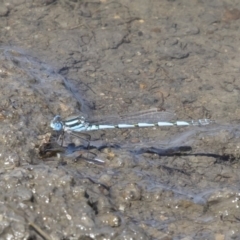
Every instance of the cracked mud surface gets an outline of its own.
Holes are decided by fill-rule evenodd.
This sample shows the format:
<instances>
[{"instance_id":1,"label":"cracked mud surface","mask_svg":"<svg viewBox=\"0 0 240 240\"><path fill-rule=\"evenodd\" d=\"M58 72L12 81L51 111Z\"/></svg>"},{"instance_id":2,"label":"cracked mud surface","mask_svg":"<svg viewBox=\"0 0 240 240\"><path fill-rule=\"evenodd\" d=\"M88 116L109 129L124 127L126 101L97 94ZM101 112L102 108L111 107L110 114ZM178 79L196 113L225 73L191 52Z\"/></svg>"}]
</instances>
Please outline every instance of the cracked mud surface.
<instances>
[{"instance_id":1,"label":"cracked mud surface","mask_svg":"<svg viewBox=\"0 0 240 240\"><path fill-rule=\"evenodd\" d=\"M0 7L0 87L0 144L0 233L1 239L152 239L239 239L239 180L240 137L239 124L239 91L240 87L239 72L240 1L218 0L207 1L203 0L125 1L92 0L88 1L54 0L28 1L4 0ZM52 118L58 114L64 117L81 114L87 117L99 115L123 114L152 108L174 111L180 120L211 118L217 122L213 124L202 127L161 128L104 130L91 132L90 151L105 162L104 166L91 164L83 159L76 160L64 158L60 161L58 157L40 158L38 153L39 147L51 131L49 124Z\"/></svg>"}]
</instances>

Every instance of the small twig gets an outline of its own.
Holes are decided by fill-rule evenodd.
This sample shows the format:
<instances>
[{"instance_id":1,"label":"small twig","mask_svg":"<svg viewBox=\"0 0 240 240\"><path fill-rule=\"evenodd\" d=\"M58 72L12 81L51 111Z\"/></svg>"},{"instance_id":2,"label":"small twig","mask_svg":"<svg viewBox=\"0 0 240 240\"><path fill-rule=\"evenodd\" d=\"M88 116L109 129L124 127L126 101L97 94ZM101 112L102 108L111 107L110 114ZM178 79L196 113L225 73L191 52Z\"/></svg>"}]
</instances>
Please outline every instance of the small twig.
<instances>
[{"instance_id":1,"label":"small twig","mask_svg":"<svg viewBox=\"0 0 240 240\"><path fill-rule=\"evenodd\" d=\"M52 240L52 238L39 227L34 223L32 222L30 222L28 223L30 227L31 227L43 238L45 239L43 240Z\"/></svg>"}]
</instances>

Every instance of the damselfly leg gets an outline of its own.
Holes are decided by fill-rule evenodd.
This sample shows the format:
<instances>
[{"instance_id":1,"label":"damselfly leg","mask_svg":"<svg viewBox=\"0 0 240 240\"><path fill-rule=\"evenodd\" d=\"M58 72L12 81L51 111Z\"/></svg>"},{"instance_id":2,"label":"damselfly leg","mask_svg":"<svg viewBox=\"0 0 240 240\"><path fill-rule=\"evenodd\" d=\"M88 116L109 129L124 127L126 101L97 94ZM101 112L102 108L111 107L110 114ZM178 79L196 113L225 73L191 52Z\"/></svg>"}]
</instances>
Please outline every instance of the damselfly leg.
<instances>
[{"instance_id":1,"label":"damselfly leg","mask_svg":"<svg viewBox=\"0 0 240 240\"><path fill-rule=\"evenodd\" d=\"M48 158L56 156L57 154L63 151L62 147L55 142L47 142L49 143L44 143L41 145L40 145L38 153L41 158Z\"/></svg>"},{"instance_id":2,"label":"damselfly leg","mask_svg":"<svg viewBox=\"0 0 240 240\"><path fill-rule=\"evenodd\" d=\"M80 145L76 145L73 143L69 143L66 147L62 146L61 146L56 142L48 142L50 143L45 143L40 146L39 149L39 156L42 158L49 158L55 156L56 156L62 160L65 159L70 159L76 161L76 162L82 159L88 162L100 165L104 164L104 161L96 158L96 154L89 151L89 146ZM88 156L85 156L85 152L86 154Z\"/></svg>"},{"instance_id":3,"label":"damselfly leg","mask_svg":"<svg viewBox=\"0 0 240 240\"><path fill-rule=\"evenodd\" d=\"M73 160L76 162L77 162L82 159L90 163L96 164L99 165L103 165L105 162L102 160L97 158L97 154L93 153L94 152L87 151L87 157L84 156L84 153L83 153L79 151L79 156L78 156Z\"/></svg>"},{"instance_id":4,"label":"damselfly leg","mask_svg":"<svg viewBox=\"0 0 240 240\"><path fill-rule=\"evenodd\" d=\"M68 141L68 142L73 143L75 143L76 146L80 146L80 145L84 146L84 150L87 151L87 156L86 159L92 159L90 158L92 157L88 156L90 153L90 147L91 135L87 134L88 133L83 133L69 132L68 134L71 136L69 140ZM71 145L68 145L68 149L69 147ZM82 137L83 135L85 137ZM81 134L82 136L80 136Z\"/></svg>"}]
</instances>

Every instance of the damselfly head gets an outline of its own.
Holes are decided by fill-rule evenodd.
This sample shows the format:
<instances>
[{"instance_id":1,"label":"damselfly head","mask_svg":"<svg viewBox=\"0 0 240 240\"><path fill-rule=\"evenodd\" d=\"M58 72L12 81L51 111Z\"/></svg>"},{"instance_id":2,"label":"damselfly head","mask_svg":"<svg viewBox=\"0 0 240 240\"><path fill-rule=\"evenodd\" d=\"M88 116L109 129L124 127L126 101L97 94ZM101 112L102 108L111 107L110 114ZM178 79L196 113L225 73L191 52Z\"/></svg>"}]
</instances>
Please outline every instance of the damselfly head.
<instances>
[{"instance_id":1,"label":"damselfly head","mask_svg":"<svg viewBox=\"0 0 240 240\"><path fill-rule=\"evenodd\" d=\"M51 128L56 131L61 131L63 129L63 125L61 117L58 115L56 115L51 122L50 125Z\"/></svg>"}]
</instances>

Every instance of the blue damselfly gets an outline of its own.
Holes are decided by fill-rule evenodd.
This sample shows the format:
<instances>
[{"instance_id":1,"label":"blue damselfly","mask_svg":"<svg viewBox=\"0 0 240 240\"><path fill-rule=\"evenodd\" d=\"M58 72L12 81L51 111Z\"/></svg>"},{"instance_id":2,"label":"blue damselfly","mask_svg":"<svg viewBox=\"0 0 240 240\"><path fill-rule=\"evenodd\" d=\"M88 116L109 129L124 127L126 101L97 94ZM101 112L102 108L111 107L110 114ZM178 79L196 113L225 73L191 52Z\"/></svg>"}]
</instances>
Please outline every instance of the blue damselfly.
<instances>
[{"instance_id":1,"label":"blue damselfly","mask_svg":"<svg viewBox=\"0 0 240 240\"><path fill-rule=\"evenodd\" d=\"M209 119L188 120L184 121L176 120L172 120L177 117L174 113L166 111L160 111L154 108L155 109L151 109L130 114L122 115L114 115L106 117L102 117L92 118L87 119L83 116L71 117L64 120L58 115L54 117L50 124L51 128L56 131L71 132L80 132L98 130L104 129L125 128L132 128L159 127L182 126L204 126L215 122Z\"/></svg>"}]
</instances>

